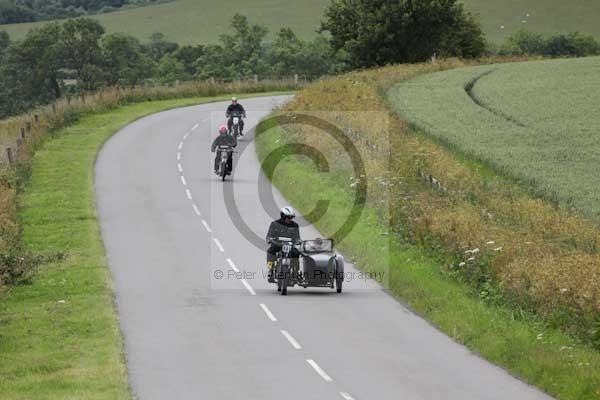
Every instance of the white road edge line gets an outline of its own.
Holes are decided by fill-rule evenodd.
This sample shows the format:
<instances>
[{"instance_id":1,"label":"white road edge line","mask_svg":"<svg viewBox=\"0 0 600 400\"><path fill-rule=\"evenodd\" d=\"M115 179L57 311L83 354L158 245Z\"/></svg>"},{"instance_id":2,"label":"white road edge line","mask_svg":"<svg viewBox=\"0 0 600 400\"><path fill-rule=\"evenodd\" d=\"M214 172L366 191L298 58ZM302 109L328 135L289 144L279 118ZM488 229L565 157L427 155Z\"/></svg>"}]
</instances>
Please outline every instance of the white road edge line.
<instances>
[{"instance_id":1,"label":"white road edge line","mask_svg":"<svg viewBox=\"0 0 600 400\"><path fill-rule=\"evenodd\" d=\"M220 251L223 252L225 251L222 245L218 239L217 238L213 238L213 240Z\"/></svg>"},{"instance_id":2,"label":"white road edge line","mask_svg":"<svg viewBox=\"0 0 600 400\"><path fill-rule=\"evenodd\" d=\"M197 216L200 216L201 214L197 206L195 205L197 204L192 204L194 211Z\"/></svg>"},{"instance_id":3,"label":"white road edge line","mask_svg":"<svg viewBox=\"0 0 600 400\"><path fill-rule=\"evenodd\" d=\"M333 380L315 361L311 359L306 359L307 363L327 382L332 382Z\"/></svg>"},{"instance_id":4,"label":"white road edge line","mask_svg":"<svg viewBox=\"0 0 600 400\"><path fill-rule=\"evenodd\" d=\"M187 183L184 176L183 175L180 177L183 185L186 186L187 186Z\"/></svg>"},{"instance_id":5,"label":"white road edge line","mask_svg":"<svg viewBox=\"0 0 600 400\"><path fill-rule=\"evenodd\" d=\"M228 258L227 261L229 265L235 272L239 272L238 268L235 265L232 260Z\"/></svg>"},{"instance_id":6,"label":"white road edge line","mask_svg":"<svg viewBox=\"0 0 600 400\"><path fill-rule=\"evenodd\" d=\"M183 137L183 140L186 140L188 138L189 134L190 133L186 133Z\"/></svg>"},{"instance_id":7,"label":"white road edge line","mask_svg":"<svg viewBox=\"0 0 600 400\"><path fill-rule=\"evenodd\" d=\"M192 130L196 130L199 126L199 124L195 124L192 128Z\"/></svg>"},{"instance_id":8,"label":"white road edge line","mask_svg":"<svg viewBox=\"0 0 600 400\"><path fill-rule=\"evenodd\" d=\"M189 200L192 200L192 196L190 191L188 190L190 189L186 189L186 194Z\"/></svg>"},{"instance_id":9,"label":"white road edge line","mask_svg":"<svg viewBox=\"0 0 600 400\"><path fill-rule=\"evenodd\" d=\"M205 220L202 220L202 223L207 231L210 233L212 233L212 230L208 224Z\"/></svg>"},{"instance_id":10,"label":"white road edge line","mask_svg":"<svg viewBox=\"0 0 600 400\"><path fill-rule=\"evenodd\" d=\"M177 166L180 173L183 173L183 169L181 163L178 163Z\"/></svg>"},{"instance_id":11,"label":"white road edge line","mask_svg":"<svg viewBox=\"0 0 600 400\"><path fill-rule=\"evenodd\" d=\"M265 304L261 303L260 306L263 310L269 319L274 322L277 322L277 320L275 316L273 314L267 307Z\"/></svg>"},{"instance_id":12,"label":"white road edge line","mask_svg":"<svg viewBox=\"0 0 600 400\"><path fill-rule=\"evenodd\" d=\"M354 400L354 398L347 393L345 392L340 392L341 397L345 399L346 400Z\"/></svg>"},{"instance_id":13,"label":"white road edge line","mask_svg":"<svg viewBox=\"0 0 600 400\"><path fill-rule=\"evenodd\" d=\"M181 158L181 154L179 151L177 154L177 159L179 162Z\"/></svg>"},{"instance_id":14,"label":"white road edge line","mask_svg":"<svg viewBox=\"0 0 600 400\"><path fill-rule=\"evenodd\" d=\"M285 330L281 330L282 335L287 339L296 350L300 350L301 348L300 344Z\"/></svg>"},{"instance_id":15,"label":"white road edge line","mask_svg":"<svg viewBox=\"0 0 600 400\"><path fill-rule=\"evenodd\" d=\"M253 289L247 281L246 279L241 279L242 284L243 284L250 293L252 295L256 295L255 291Z\"/></svg>"}]
</instances>

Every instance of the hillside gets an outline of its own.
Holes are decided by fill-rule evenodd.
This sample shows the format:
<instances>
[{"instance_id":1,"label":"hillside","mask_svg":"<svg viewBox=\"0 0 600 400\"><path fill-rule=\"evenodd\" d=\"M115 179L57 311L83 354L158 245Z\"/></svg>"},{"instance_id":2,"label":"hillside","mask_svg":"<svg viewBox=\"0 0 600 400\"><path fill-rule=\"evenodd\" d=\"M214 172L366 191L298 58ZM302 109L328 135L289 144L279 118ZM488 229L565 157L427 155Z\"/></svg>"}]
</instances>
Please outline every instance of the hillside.
<instances>
[{"instance_id":1,"label":"hillside","mask_svg":"<svg viewBox=\"0 0 600 400\"><path fill-rule=\"evenodd\" d=\"M551 201L580 210L589 216L600 217L599 179L597 172L600 167L600 156L597 150L600 146L597 135L600 124L600 107L596 100L600 87L597 71L600 66L600 57L532 62L461 69L429 75L403 83L390 91L390 97L399 113L434 136L465 153L490 165L499 171L532 186L533 191Z\"/></svg>"},{"instance_id":2,"label":"hillside","mask_svg":"<svg viewBox=\"0 0 600 400\"><path fill-rule=\"evenodd\" d=\"M197 43L216 42L220 34L226 32L231 15L237 12L247 15L251 21L262 23L274 31L282 27L290 27L301 37L307 38L314 35L325 7L330 0L305 0L294 2L288 2L280 0L257 0L250 2L235 0L228 3L226 10L222 2L215 0L176 0L170 3L120 11L96 16L107 28L109 32L117 31L130 33L145 41L151 33L159 31L164 33L172 40L182 43ZM467 8L481 17L483 27L490 41L499 43L516 30L523 28L544 33L577 30L600 37L600 2L585 0L573 0L569 2L558 0L513 0L502 2L490 0L464 0ZM23 37L36 23L5 25L1 27L15 38Z\"/></svg>"},{"instance_id":3,"label":"hillside","mask_svg":"<svg viewBox=\"0 0 600 400\"><path fill-rule=\"evenodd\" d=\"M248 2L233 0L225 4L218 0L177 0L172 2L121 11L95 16L110 32L126 32L146 41L153 32L162 32L171 40L184 44L216 42L220 35L227 32L231 18L236 12L246 15L251 22L265 24L272 32L284 27L291 27L299 36L304 38L312 36L317 28L323 11L329 0L305 0L294 2L289 2L282 0L255 0ZM5 30L14 38L23 37L37 23L0 26L0 30Z\"/></svg>"}]
</instances>

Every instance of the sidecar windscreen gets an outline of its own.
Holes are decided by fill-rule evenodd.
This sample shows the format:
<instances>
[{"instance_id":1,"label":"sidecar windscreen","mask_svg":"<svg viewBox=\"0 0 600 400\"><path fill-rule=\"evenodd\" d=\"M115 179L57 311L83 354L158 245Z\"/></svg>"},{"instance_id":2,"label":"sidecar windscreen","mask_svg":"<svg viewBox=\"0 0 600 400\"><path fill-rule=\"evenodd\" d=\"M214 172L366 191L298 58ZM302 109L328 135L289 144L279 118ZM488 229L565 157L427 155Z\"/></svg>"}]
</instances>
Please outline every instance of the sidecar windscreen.
<instances>
[{"instance_id":1,"label":"sidecar windscreen","mask_svg":"<svg viewBox=\"0 0 600 400\"><path fill-rule=\"evenodd\" d=\"M314 240L307 240L303 242L303 251L307 253L324 252L333 252L333 239L316 239Z\"/></svg>"}]
</instances>

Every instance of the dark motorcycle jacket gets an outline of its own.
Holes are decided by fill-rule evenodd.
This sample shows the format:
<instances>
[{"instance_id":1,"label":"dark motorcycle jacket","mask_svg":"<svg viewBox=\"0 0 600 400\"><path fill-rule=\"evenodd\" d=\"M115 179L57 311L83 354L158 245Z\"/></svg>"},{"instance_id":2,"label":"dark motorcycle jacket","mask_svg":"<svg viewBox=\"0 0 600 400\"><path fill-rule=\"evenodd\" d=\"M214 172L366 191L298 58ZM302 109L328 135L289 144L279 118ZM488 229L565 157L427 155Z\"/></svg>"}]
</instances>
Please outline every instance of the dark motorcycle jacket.
<instances>
[{"instance_id":1,"label":"dark motorcycle jacket","mask_svg":"<svg viewBox=\"0 0 600 400\"><path fill-rule=\"evenodd\" d=\"M212 144L211 149L214 152L217 146L228 146L235 147L237 146L237 142L236 138L230 135L218 135L220 136L216 137Z\"/></svg>"},{"instance_id":2,"label":"dark motorcycle jacket","mask_svg":"<svg viewBox=\"0 0 600 400\"><path fill-rule=\"evenodd\" d=\"M243 106L241 104L237 103L238 104L230 104L227 109L226 114L228 116L232 115L235 112L245 115L245 110Z\"/></svg>"},{"instance_id":3,"label":"dark motorcycle jacket","mask_svg":"<svg viewBox=\"0 0 600 400\"><path fill-rule=\"evenodd\" d=\"M272 222L271 223L266 237L267 241L271 238L286 237L291 238L293 242L300 241L300 235L299 228L298 224L292 221L290 224L285 224L283 219L279 219Z\"/></svg>"}]
</instances>

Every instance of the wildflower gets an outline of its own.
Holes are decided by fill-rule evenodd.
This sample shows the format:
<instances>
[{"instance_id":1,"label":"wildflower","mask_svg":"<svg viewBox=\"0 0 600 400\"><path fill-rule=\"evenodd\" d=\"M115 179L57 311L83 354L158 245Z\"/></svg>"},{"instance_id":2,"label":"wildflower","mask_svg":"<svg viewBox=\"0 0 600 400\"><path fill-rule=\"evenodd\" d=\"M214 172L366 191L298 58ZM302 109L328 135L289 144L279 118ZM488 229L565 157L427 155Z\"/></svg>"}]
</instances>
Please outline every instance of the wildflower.
<instances>
[{"instance_id":1,"label":"wildflower","mask_svg":"<svg viewBox=\"0 0 600 400\"><path fill-rule=\"evenodd\" d=\"M489 241L485 244L490 245L492 245L496 243L493 241Z\"/></svg>"},{"instance_id":2,"label":"wildflower","mask_svg":"<svg viewBox=\"0 0 600 400\"><path fill-rule=\"evenodd\" d=\"M493 250L496 252L501 251L503 248L504 247L498 247Z\"/></svg>"},{"instance_id":3,"label":"wildflower","mask_svg":"<svg viewBox=\"0 0 600 400\"><path fill-rule=\"evenodd\" d=\"M566 288L561 288L560 291L560 293L564 293L563 294L567 292L569 290Z\"/></svg>"},{"instance_id":4,"label":"wildflower","mask_svg":"<svg viewBox=\"0 0 600 400\"><path fill-rule=\"evenodd\" d=\"M468 261L474 261L475 259L475 257L471 257L466 260Z\"/></svg>"},{"instance_id":5,"label":"wildflower","mask_svg":"<svg viewBox=\"0 0 600 400\"><path fill-rule=\"evenodd\" d=\"M460 267L462 267L466 265L466 263L465 262L461 262L457 265Z\"/></svg>"}]
</instances>

